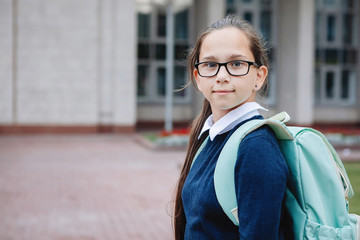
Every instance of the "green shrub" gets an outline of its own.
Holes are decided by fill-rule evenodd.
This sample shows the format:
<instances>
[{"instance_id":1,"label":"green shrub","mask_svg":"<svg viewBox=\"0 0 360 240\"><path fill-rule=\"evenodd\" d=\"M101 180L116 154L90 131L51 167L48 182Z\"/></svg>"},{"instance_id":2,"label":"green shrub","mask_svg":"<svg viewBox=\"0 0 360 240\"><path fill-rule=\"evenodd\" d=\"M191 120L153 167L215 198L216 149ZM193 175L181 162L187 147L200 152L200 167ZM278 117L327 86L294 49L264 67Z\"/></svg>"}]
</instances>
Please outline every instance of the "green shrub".
<instances>
[{"instance_id":1,"label":"green shrub","mask_svg":"<svg viewBox=\"0 0 360 240\"><path fill-rule=\"evenodd\" d=\"M344 163L347 173L354 191L354 196L350 199L349 204L349 209L350 213L354 213L360 215L360 162L356 162L352 163Z\"/></svg>"}]
</instances>

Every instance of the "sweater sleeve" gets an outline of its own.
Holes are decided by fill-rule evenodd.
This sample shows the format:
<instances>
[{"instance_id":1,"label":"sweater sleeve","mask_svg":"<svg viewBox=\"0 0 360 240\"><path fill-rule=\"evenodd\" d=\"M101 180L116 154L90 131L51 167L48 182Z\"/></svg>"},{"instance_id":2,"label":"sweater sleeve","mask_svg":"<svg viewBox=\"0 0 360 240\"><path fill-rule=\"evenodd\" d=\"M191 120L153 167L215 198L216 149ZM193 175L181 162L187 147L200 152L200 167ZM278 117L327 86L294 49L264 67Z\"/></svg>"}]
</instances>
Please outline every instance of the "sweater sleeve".
<instances>
[{"instance_id":1,"label":"sweater sleeve","mask_svg":"<svg viewBox=\"0 0 360 240\"><path fill-rule=\"evenodd\" d=\"M279 235L280 221L282 213L282 202L284 197L288 172L287 166L274 135L269 129L263 128L248 135L239 146L238 158L235 169L235 182L238 206L239 228L239 239L244 239L248 240L257 239L278 239Z\"/></svg>"}]
</instances>

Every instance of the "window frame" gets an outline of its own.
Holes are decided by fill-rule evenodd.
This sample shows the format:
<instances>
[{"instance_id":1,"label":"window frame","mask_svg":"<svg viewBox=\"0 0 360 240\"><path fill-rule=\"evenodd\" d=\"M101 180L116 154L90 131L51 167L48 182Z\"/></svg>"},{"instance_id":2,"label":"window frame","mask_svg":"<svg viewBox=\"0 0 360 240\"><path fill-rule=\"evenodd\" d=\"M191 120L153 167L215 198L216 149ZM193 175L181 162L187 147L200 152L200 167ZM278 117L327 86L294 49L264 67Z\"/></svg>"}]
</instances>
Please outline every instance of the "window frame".
<instances>
[{"instance_id":1,"label":"window frame","mask_svg":"<svg viewBox=\"0 0 360 240\"><path fill-rule=\"evenodd\" d=\"M165 100L165 96L160 95L157 93L158 85L158 68L166 68L166 59L156 59L156 44L162 44L166 45L166 36L162 37L157 35L158 25L158 14L162 12L166 13L166 8L158 6L154 4L152 10L148 13L150 16L150 22L149 27L150 34L148 38L141 38L138 33L137 44L149 44L149 58L145 59L141 59L137 54L137 79L136 77L137 85L139 80L138 67L143 65L148 67L149 71L147 78L147 82L145 92L148 94L144 96L139 96L137 89L137 102L143 105L150 104L164 104ZM191 7L184 9L188 11L188 34L187 39L176 39L176 35L174 41L174 80L174 87L177 88L176 84L175 67L185 67L185 73L184 86L188 80L188 76L186 68L186 63L185 59L176 59L175 47L179 44L186 45L191 47L193 31L192 27L193 17L193 11ZM179 90L174 88L174 99L173 97L174 104L187 104L191 103L192 95L190 90L187 88L182 91L186 91L184 96L176 96L175 90ZM176 27L176 16L174 16L174 23Z\"/></svg>"},{"instance_id":2,"label":"window frame","mask_svg":"<svg viewBox=\"0 0 360 240\"><path fill-rule=\"evenodd\" d=\"M316 57L314 67L315 73L315 105L319 106L340 107L354 106L357 102L357 90L359 72L358 68L359 64L359 34L358 30L359 24L359 5L358 1L354 1L355 6L352 8L343 8L343 1L333 0L335 4L331 6L326 4L323 0L316 0L316 19L315 34L316 38L315 45L315 55L320 57ZM346 14L352 14L353 18L353 34L351 43L345 43L343 34L344 18ZM326 80L328 72L334 72L335 76L334 81L334 96L331 98L326 97ZM329 41L327 38L328 31L327 20L330 15L335 16L336 22L335 26L334 41ZM343 79L342 76L343 71L349 71L349 76L347 90L348 98L343 99L342 94L344 90L342 84ZM344 62L344 51L356 51L356 56L355 63ZM328 62L326 58L326 51L331 49L336 50L337 52L337 59L335 63ZM318 72L320 76L317 76Z\"/></svg>"}]
</instances>

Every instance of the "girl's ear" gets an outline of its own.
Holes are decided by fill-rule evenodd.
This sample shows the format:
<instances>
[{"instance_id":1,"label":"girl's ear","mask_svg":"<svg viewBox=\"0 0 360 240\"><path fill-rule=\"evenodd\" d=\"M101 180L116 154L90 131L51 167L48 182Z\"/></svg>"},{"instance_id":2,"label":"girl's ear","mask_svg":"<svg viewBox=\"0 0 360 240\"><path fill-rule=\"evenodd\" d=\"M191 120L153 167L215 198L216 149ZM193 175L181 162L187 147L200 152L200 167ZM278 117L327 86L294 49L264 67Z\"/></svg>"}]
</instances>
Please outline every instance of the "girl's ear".
<instances>
[{"instance_id":1,"label":"girl's ear","mask_svg":"<svg viewBox=\"0 0 360 240\"><path fill-rule=\"evenodd\" d=\"M255 86L255 91L256 91L260 90L263 85L268 74L268 70L266 66L262 66L258 68L256 78L255 84L254 88Z\"/></svg>"},{"instance_id":2,"label":"girl's ear","mask_svg":"<svg viewBox=\"0 0 360 240\"><path fill-rule=\"evenodd\" d=\"M200 87L200 81L199 77L198 70L195 68L193 72L194 77L196 81L197 87L197 88L201 93L202 91Z\"/></svg>"}]
</instances>

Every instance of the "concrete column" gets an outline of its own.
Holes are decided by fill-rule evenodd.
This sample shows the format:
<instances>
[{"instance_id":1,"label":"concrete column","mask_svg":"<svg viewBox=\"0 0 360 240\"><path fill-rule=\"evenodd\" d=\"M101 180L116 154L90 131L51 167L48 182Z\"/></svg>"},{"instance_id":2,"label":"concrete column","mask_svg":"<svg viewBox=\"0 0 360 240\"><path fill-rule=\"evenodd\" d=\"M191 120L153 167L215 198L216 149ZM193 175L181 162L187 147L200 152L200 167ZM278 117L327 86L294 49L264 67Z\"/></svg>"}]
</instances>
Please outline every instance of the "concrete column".
<instances>
[{"instance_id":1,"label":"concrete column","mask_svg":"<svg viewBox=\"0 0 360 240\"><path fill-rule=\"evenodd\" d=\"M115 55L113 49L113 45L117 43L114 42L114 37L115 17L116 13L113 4L114 1L110 0L103 0L99 1L99 5L98 9L99 13L98 30L99 34L98 39L98 51L99 49L98 58L98 75L98 105L99 125L111 125L113 120L113 116L114 106L113 102L114 100L114 90L113 86L114 82L114 74L115 66L114 59Z\"/></svg>"},{"instance_id":2,"label":"concrete column","mask_svg":"<svg viewBox=\"0 0 360 240\"><path fill-rule=\"evenodd\" d=\"M279 48L278 53L279 66L278 85L278 111L287 111L291 117L293 123L308 125L313 123L314 119L313 107L314 97L314 44L315 40L314 31L315 0L279 0L279 40L278 44Z\"/></svg>"},{"instance_id":3,"label":"concrete column","mask_svg":"<svg viewBox=\"0 0 360 240\"><path fill-rule=\"evenodd\" d=\"M136 69L137 28L137 19L136 2L132 0L115 0L113 8L114 14L114 42L112 51L114 52L114 82L113 86L114 96L114 108L113 125L121 127L133 127L136 122Z\"/></svg>"},{"instance_id":4,"label":"concrete column","mask_svg":"<svg viewBox=\"0 0 360 240\"><path fill-rule=\"evenodd\" d=\"M195 19L196 29L197 33L201 32L202 30L214 22L224 17L225 13L226 6L225 1L213 0L196 0L198 1L194 1L195 9L196 7Z\"/></svg>"},{"instance_id":5,"label":"concrete column","mask_svg":"<svg viewBox=\"0 0 360 240\"><path fill-rule=\"evenodd\" d=\"M13 8L11 0L0 0L0 52L1 52L0 57L0 124L12 124L13 120L13 55Z\"/></svg>"},{"instance_id":6,"label":"concrete column","mask_svg":"<svg viewBox=\"0 0 360 240\"><path fill-rule=\"evenodd\" d=\"M133 129L136 121L136 53L137 41L136 37L137 23L135 1L131 0L103 0L99 2L99 25L98 29L99 34L98 41L99 53L98 66L99 70L98 81L98 123L103 126L114 126L116 130L120 131Z\"/></svg>"}]
</instances>

